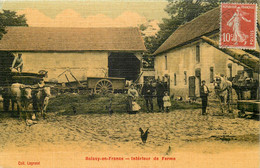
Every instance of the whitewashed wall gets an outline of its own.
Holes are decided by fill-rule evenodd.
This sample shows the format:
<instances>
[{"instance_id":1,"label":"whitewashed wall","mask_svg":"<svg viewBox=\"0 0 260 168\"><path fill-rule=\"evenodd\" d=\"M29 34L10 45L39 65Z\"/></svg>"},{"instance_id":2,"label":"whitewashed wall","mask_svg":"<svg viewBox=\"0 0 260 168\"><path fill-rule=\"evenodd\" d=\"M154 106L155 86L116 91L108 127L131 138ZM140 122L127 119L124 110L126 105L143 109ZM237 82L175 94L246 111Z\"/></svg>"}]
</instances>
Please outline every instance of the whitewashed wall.
<instances>
[{"instance_id":1,"label":"whitewashed wall","mask_svg":"<svg viewBox=\"0 0 260 168\"><path fill-rule=\"evenodd\" d=\"M232 76L236 75L238 70L243 70L243 67L236 64L229 60L229 56L219 50L200 40L190 44L171 50L165 53L159 55L155 57L155 76L161 78L166 74L170 75L170 79L171 83L170 84L171 94L178 96L182 96L187 99L189 91L189 84L188 80L189 76L195 76L195 70L200 67L201 73L201 80L205 80L210 89L213 89L213 85L210 81L210 67L213 67L214 71L214 75L219 74L223 74L229 77L229 73L228 64L231 63L232 65ZM199 42L200 46L200 61L198 64L196 61L196 46ZM177 86L174 85L174 73L176 73L177 81ZM185 86L185 79L184 71L188 72L187 73L187 83ZM167 70L165 70L165 55L167 55ZM197 89L196 96L199 96L198 89L199 86L196 86ZM216 36L211 38L218 41L218 37Z\"/></svg>"},{"instance_id":2,"label":"whitewashed wall","mask_svg":"<svg viewBox=\"0 0 260 168\"><path fill-rule=\"evenodd\" d=\"M67 81L64 75L58 78L59 74L60 74L66 70L66 68L70 68L75 77L79 80L84 80L88 77L104 77L108 72L108 52L102 51L89 51L85 52L18 52L23 54L22 58L24 62L24 72L36 72L36 73L40 70L48 70L48 76L47 81L53 78L58 79L59 82L67 82ZM68 76L71 81L75 81L69 74ZM18 53L13 53L16 55Z\"/></svg>"}]
</instances>

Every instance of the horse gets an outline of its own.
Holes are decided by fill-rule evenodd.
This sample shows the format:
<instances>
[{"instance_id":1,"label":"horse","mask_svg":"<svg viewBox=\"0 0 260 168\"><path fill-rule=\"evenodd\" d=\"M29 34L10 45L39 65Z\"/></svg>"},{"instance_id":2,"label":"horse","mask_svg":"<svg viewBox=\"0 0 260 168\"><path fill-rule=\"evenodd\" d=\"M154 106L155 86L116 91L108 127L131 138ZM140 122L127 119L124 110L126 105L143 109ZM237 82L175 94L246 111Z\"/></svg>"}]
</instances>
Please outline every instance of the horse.
<instances>
[{"instance_id":1,"label":"horse","mask_svg":"<svg viewBox=\"0 0 260 168\"><path fill-rule=\"evenodd\" d=\"M231 113L232 113L231 106L230 106L232 99L232 82L231 82L222 76L220 76L216 75L214 81L214 87L215 93L218 98L220 101L220 107L222 111L223 114L225 110L225 108L227 105L227 110Z\"/></svg>"}]
</instances>

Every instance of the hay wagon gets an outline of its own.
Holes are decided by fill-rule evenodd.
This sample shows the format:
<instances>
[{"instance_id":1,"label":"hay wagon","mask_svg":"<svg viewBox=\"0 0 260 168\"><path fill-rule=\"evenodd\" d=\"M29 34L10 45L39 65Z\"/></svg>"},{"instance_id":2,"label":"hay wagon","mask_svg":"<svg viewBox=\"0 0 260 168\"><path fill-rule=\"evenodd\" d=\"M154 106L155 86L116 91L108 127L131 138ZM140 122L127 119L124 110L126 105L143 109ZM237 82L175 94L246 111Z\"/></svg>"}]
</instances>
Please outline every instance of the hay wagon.
<instances>
[{"instance_id":1,"label":"hay wagon","mask_svg":"<svg viewBox=\"0 0 260 168\"><path fill-rule=\"evenodd\" d=\"M39 83L44 78L46 74L40 73L34 73L22 72L20 73L18 72L2 71L1 75L0 86L0 95L2 96L3 100L3 106L5 111L7 111L9 110L10 98L9 93L9 89L13 83L19 83L27 85L31 85L31 86Z\"/></svg>"},{"instance_id":2,"label":"hay wagon","mask_svg":"<svg viewBox=\"0 0 260 168\"><path fill-rule=\"evenodd\" d=\"M238 115L242 117L247 115L251 112L252 116L259 116L260 102L258 92L259 94L258 87L258 80L251 79L253 80L241 80L239 84L241 85L237 87L236 82L233 82L233 87L236 91L238 96L237 105L237 109L240 111ZM247 78L245 79L250 79L248 78Z\"/></svg>"}]
</instances>

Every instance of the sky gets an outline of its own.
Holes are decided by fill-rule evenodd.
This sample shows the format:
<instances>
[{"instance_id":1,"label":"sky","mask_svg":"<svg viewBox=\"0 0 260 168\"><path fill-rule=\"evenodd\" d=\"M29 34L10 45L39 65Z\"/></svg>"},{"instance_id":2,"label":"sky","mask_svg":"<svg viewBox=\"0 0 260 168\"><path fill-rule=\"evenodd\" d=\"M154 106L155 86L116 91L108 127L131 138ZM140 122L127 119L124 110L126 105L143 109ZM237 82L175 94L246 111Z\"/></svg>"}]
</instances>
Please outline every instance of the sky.
<instances>
[{"instance_id":1,"label":"sky","mask_svg":"<svg viewBox=\"0 0 260 168\"><path fill-rule=\"evenodd\" d=\"M164 9L168 3L166 0L73 0L54 0L0 0L0 9L3 9L17 11L18 14L25 14L27 19L27 23L31 26L38 27L122 27L137 26L144 23L149 24L157 29L156 25L164 18L168 16Z\"/></svg>"}]
</instances>

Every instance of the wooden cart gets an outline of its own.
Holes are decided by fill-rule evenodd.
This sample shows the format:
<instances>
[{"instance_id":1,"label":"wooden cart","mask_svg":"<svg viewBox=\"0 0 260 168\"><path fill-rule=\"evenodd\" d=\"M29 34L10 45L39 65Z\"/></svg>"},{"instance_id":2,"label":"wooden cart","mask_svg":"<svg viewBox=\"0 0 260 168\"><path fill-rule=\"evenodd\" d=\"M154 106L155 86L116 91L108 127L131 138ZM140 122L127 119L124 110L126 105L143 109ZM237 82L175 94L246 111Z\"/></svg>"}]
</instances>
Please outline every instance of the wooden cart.
<instances>
[{"instance_id":1,"label":"wooden cart","mask_svg":"<svg viewBox=\"0 0 260 168\"><path fill-rule=\"evenodd\" d=\"M72 88L79 88L80 86L85 88L86 89L91 91L96 94L100 94L115 93L120 93L124 92L127 88L125 86L125 78L107 77L88 77L87 80L82 81L78 81L70 82L66 83L66 86L68 86Z\"/></svg>"},{"instance_id":2,"label":"wooden cart","mask_svg":"<svg viewBox=\"0 0 260 168\"><path fill-rule=\"evenodd\" d=\"M250 112L254 115L252 116L259 116L260 102L259 100L238 100L237 105L238 110L240 110L240 116L245 115L246 112Z\"/></svg>"}]
</instances>

